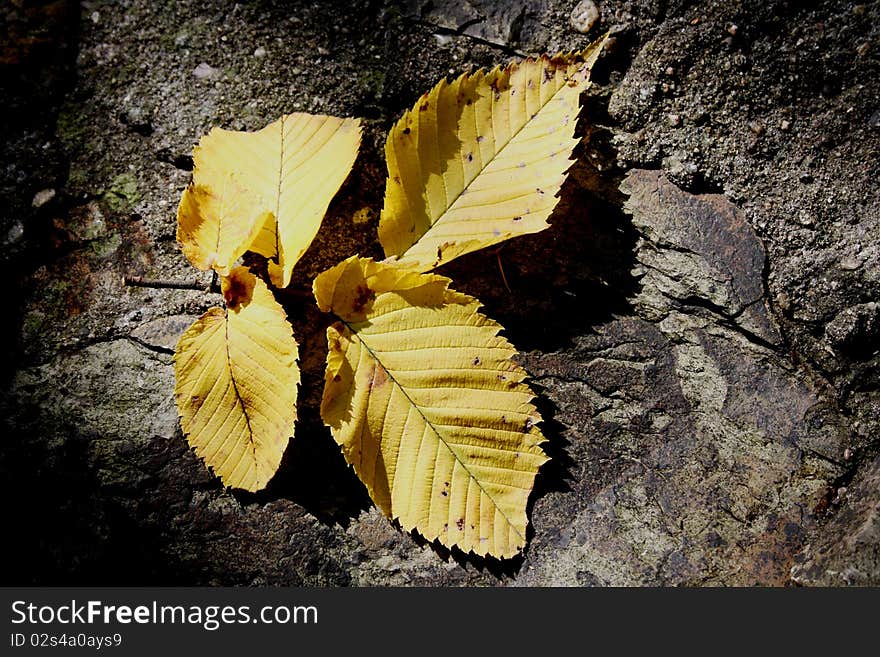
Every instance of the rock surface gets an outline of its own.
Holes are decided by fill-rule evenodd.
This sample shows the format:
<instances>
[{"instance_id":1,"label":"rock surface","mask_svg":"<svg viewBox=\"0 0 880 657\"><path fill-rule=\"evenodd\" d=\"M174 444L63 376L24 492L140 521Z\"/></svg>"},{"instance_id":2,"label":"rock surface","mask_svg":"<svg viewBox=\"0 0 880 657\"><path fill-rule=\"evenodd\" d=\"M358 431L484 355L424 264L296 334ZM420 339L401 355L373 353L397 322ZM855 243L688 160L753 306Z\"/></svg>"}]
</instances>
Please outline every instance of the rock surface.
<instances>
[{"instance_id":1,"label":"rock surface","mask_svg":"<svg viewBox=\"0 0 880 657\"><path fill-rule=\"evenodd\" d=\"M588 41L568 24L575 2L298 3L283 10L270 3L165 3L125 0L112 6L92 2L10 3L0 11L5 33L0 80L10 118L0 127L2 268L13 309L2 336L13 348L2 373L4 446L0 452L0 475L17 539L3 569L6 584L539 585L880 584L880 343L880 206L875 181L880 174L878 1L852 7L845 3L603 1L601 23L614 37L593 75L597 85L584 101L584 142L548 231L507 243L497 256L472 253L445 268L461 290L479 297L518 347L539 397L553 459L540 473L530 513L534 533L523 558L501 563L449 552L400 531L378 514L317 417L326 320L308 303L288 303L303 355L302 420L276 479L257 496L226 492L185 445L173 403L172 345L186 326L220 298L206 292L121 287L123 274L211 283L190 268L174 243L176 203L190 176L192 146L212 125L253 130L292 110L365 117L365 137L355 170L330 208L324 230L298 267L294 284L306 288L314 275L350 254L378 255L376 224L384 186L383 141L390 124L440 77L502 62L511 54L577 49Z\"/></svg>"}]
</instances>

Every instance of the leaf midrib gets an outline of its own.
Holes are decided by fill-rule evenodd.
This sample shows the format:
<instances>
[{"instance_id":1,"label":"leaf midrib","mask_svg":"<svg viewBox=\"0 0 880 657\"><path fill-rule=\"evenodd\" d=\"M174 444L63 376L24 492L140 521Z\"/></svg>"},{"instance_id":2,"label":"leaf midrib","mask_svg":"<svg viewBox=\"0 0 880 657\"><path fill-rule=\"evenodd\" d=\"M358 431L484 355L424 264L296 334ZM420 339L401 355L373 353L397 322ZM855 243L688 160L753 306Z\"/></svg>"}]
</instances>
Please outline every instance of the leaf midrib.
<instances>
[{"instance_id":1,"label":"leaf midrib","mask_svg":"<svg viewBox=\"0 0 880 657\"><path fill-rule=\"evenodd\" d=\"M230 323L228 307L224 312L225 349L227 365L231 382L236 396L236 400L241 406L248 432L248 441L251 447L254 469L257 482L259 483L260 479L259 469L256 452L256 443L254 439L254 432L252 428L246 406L240 392L236 381L232 363L232 359L229 348L230 341L229 332L229 325Z\"/></svg>"}]
</instances>

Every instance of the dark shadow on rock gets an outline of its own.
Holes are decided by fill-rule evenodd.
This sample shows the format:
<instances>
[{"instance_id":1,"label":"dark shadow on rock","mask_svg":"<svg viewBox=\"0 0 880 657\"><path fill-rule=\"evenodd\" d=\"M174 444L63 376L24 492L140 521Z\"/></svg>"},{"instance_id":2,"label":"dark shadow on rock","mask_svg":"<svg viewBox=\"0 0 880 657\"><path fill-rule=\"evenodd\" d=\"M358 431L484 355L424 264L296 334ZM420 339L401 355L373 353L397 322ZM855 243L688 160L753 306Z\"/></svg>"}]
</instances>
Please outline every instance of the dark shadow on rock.
<instances>
[{"instance_id":1,"label":"dark shadow on rock","mask_svg":"<svg viewBox=\"0 0 880 657\"><path fill-rule=\"evenodd\" d=\"M564 426L555 418L557 410L555 406L547 397L543 395L544 387L532 382L531 387L537 396L533 402L541 415L542 419L541 430L547 440L542 446L550 460L541 467L536 478L532 494L529 499L528 508L528 515L531 519L531 511L536 501L548 493L553 492L566 492L572 490L568 482L572 479L572 467L575 463L568 451L569 442L564 435ZM530 522L528 539L531 540L533 530Z\"/></svg>"},{"instance_id":2,"label":"dark shadow on rock","mask_svg":"<svg viewBox=\"0 0 880 657\"><path fill-rule=\"evenodd\" d=\"M72 428L63 429L63 434L50 436L52 423L40 408L29 408L15 418L15 423L4 422L4 441L9 441L0 456L0 493L6 501L6 525L14 535L7 541L2 580L5 585L107 585L171 583L181 585L198 583L188 569L178 569L164 555L166 542L157 526L146 523L139 513L133 513L141 494L116 494L99 480L89 456L90 445L99 437L78 435ZM119 503L124 499L130 500L132 509Z\"/></svg>"},{"instance_id":3,"label":"dark shadow on rock","mask_svg":"<svg viewBox=\"0 0 880 657\"><path fill-rule=\"evenodd\" d=\"M429 541L415 532L410 532L410 536L416 544L423 547L427 545L439 558L446 562L453 561L463 568L473 568L479 572L487 572L499 580L515 578L521 569L524 562L523 553L508 559L500 559L490 556L483 557L470 552L466 553L456 547L450 548L443 545L438 541Z\"/></svg>"},{"instance_id":4,"label":"dark shadow on rock","mask_svg":"<svg viewBox=\"0 0 880 657\"><path fill-rule=\"evenodd\" d=\"M615 314L629 312L628 299L638 290L638 282L631 272L635 264L634 251L636 232L622 208L623 196L616 190L622 174L614 165L615 154L607 131L595 127L587 137L586 144L576 149L577 160L561 190L560 201L549 220L551 227L543 232L510 240L497 249L488 249L465 255L437 271L453 279L453 288L474 296L483 303L485 313L505 327L505 334L520 351L552 351L570 344L572 338L609 319Z\"/></svg>"},{"instance_id":5,"label":"dark shadow on rock","mask_svg":"<svg viewBox=\"0 0 880 657\"><path fill-rule=\"evenodd\" d=\"M0 340L7 345L16 345L20 334L25 296L22 280L44 260L39 256L46 244L51 213L57 211L57 199L52 198L66 176L66 159L55 136L55 125L65 93L73 86L78 47L80 11L79 3L69 0L56 2L6 3L0 10L0 41L2 52L0 60L0 95L4 100L3 120L0 124L0 157L6 165L0 173L0 276L6 282L4 304L6 318L0 325ZM7 387L19 361L17 350L13 350L12 358L6 358L0 368L0 387ZM51 189L35 205L32 201L36 194Z\"/></svg>"}]
</instances>

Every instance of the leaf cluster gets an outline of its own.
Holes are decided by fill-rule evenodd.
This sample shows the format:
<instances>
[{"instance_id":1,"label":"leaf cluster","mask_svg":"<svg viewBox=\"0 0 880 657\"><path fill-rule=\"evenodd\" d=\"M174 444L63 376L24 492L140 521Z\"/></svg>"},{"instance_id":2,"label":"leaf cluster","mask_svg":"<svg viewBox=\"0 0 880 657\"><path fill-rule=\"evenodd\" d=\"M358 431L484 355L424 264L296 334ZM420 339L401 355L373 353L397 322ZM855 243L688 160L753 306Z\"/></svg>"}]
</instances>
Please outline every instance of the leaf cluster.
<instances>
[{"instance_id":1,"label":"leaf cluster","mask_svg":"<svg viewBox=\"0 0 880 657\"><path fill-rule=\"evenodd\" d=\"M545 229L571 162L580 97L603 44L599 41L580 54L527 59L439 83L398 120L387 136L385 152L388 174L378 236L387 258L381 261L353 256L317 276L312 283L317 306L337 319L327 330L328 350L321 415L346 458L383 514L431 540L481 555L512 557L525 547L526 505L538 470L547 458L525 371L514 361L515 349L500 333L502 327L479 312L480 302L451 288L451 280L432 271L456 257L515 237ZM184 433L194 450L227 486L253 491L263 489L276 471L297 423L298 346L284 311L272 292L288 287L294 267L316 235L327 208L354 165L361 136L359 120L297 113L286 115L255 133L214 129L195 147L193 180L179 203L177 236L183 253L194 267L220 275L224 304L206 312L182 335L175 352L176 400ZM239 263L248 251L269 262L265 278Z\"/></svg>"}]
</instances>

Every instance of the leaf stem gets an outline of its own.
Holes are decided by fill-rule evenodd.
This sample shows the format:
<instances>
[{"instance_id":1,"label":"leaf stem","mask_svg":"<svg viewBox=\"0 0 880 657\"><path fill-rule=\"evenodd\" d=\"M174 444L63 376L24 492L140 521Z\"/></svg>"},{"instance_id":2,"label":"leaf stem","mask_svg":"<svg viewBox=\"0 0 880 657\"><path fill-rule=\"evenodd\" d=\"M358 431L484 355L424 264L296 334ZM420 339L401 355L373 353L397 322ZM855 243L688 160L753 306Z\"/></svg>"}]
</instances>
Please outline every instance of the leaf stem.
<instances>
[{"instance_id":1,"label":"leaf stem","mask_svg":"<svg viewBox=\"0 0 880 657\"><path fill-rule=\"evenodd\" d=\"M220 293L220 289L217 283L216 277L208 284L197 281L180 281L161 279L150 279L125 275L121 278L123 286L151 288L166 288L198 291L212 293Z\"/></svg>"},{"instance_id":2,"label":"leaf stem","mask_svg":"<svg viewBox=\"0 0 880 657\"><path fill-rule=\"evenodd\" d=\"M495 251L498 266L501 276L503 283L509 294L513 294L507 280L501 259L501 247Z\"/></svg>"}]
</instances>

